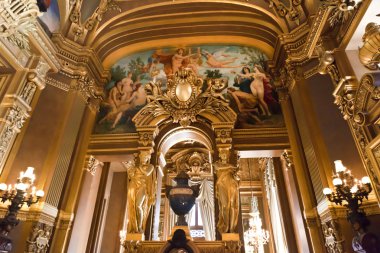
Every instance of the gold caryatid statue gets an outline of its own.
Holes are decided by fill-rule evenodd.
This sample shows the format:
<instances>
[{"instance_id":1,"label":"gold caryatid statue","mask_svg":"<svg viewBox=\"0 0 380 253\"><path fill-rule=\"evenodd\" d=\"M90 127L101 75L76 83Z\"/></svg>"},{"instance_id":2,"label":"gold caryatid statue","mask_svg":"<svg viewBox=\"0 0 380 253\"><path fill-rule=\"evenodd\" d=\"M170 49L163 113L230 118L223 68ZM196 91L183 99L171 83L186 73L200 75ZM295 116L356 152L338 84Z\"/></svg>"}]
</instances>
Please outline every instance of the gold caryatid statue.
<instances>
[{"instance_id":1,"label":"gold caryatid statue","mask_svg":"<svg viewBox=\"0 0 380 253\"><path fill-rule=\"evenodd\" d=\"M237 229L239 209L239 182L236 173L237 168L228 163L216 162L215 167L217 176L216 187L216 198L218 199L219 211L219 215L217 227L220 233L236 233Z\"/></svg>"},{"instance_id":2,"label":"gold caryatid statue","mask_svg":"<svg viewBox=\"0 0 380 253\"><path fill-rule=\"evenodd\" d=\"M127 228L128 233L140 234L144 233L146 221L151 207L155 198L155 191L156 183L154 169L154 165L150 164L149 165L150 155L142 151L139 156L135 153L135 159L126 163L128 175L128 183L127 206L128 221Z\"/></svg>"}]
</instances>

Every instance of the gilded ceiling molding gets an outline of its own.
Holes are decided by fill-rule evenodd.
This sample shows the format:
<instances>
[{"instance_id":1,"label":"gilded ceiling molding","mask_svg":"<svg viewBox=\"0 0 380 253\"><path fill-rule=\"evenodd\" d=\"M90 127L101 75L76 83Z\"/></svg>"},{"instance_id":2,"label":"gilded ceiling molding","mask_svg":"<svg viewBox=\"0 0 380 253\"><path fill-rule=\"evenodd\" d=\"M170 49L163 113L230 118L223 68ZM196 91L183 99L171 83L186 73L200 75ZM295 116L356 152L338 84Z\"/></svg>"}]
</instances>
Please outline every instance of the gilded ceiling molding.
<instances>
[{"instance_id":1,"label":"gilded ceiling molding","mask_svg":"<svg viewBox=\"0 0 380 253\"><path fill-rule=\"evenodd\" d=\"M305 18L305 14L304 10L302 6L303 0L288 0L284 2L285 1L276 0L269 0L270 5L269 6L269 7L274 9L277 14L281 17L286 19L289 22L294 22L298 25L299 25L301 20Z\"/></svg>"},{"instance_id":2,"label":"gilded ceiling molding","mask_svg":"<svg viewBox=\"0 0 380 253\"><path fill-rule=\"evenodd\" d=\"M67 37L77 42L82 43L85 39L88 34L95 29L102 20L103 16L107 11L114 10L121 12L120 8L115 2L115 0L100 0L99 5L90 17L86 20L84 24L81 23L81 13L83 5L83 0L74 0L76 1L71 0L70 3L72 7L71 12L69 16L69 21L71 22L69 30Z\"/></svg>"},{"instance_id":3,"label":"gilded ceiling molding","mask_svg":"<svg viewBox=\"0 0 380 253\"><path fill-rule=\"evenodd\" d=\"M380 62L380 25L378 25L374 23L370 23L366 25L365 33L363 36L363 45L359 50L359 58L362 64L366 67L371 70L376 70L380 68L379 66Z\"/></svg>"},{"instance_id":4,"label":"gilded ceiling molding","mask_svg":"<svg viewBox=\"0 0 380 253\"><path fill-rule=\"evenodd\" d=\"M296 47L292 45L289 50L288 42L283 44L286 51L287 57L286 61L296 66L302 66L313 58L319 57L321 61L317 72L317 68L310 70L305 74L309 77L319 72L329 73L336 82L338 81L337 68L332 64L334 61L330 52L324 52L322 55L319 48L321 44L321 35L331 32L331 29L326 29L332 22L335 27L341 27L342 25L355 17L356 12L353 11L358 8L353 8L347 7L347 2L338 0L323 0L321 3L308 30L308 32L301 46ZM296 48L296 50L292 50L292 48Z\"/></svg>"}]
</instances>

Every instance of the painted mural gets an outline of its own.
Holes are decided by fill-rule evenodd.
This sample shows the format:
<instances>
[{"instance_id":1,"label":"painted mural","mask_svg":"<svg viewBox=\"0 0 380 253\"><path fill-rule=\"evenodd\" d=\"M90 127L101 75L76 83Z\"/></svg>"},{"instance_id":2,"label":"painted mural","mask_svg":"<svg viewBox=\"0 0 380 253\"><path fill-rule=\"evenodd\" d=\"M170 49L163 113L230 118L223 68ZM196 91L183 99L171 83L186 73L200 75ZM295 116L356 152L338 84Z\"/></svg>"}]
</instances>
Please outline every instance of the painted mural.
<instances>
[{"instance_id":1,"label":"painted mural","mask_svg":"<svg viewBox=\"0 0 380 253\"><path fill-rule=\"evenodd\" d=\"M46 1L50 3L47 9L48 10L42 10L45 12L42 12L42 16L40 17L39 18L42 24L45 28L47 30L51 33L58 31L58 30L60 26L60 16L58 4L57 0L52 0L50 1ZM43 2L39 0L38 2Z\"/></svg>"},{"instance_id":2,"label":"painted mural","mask_svg":"<svg viewBox=\"0 0 380 253\"><path fill-rule=\"evenodd\" d=\"M262 52L255 48L242 47L238 46L203 45L183 48L167 48L147 51L134 54L123 58L111 68L111 81L106 85L105 90L106 97L101 106L94 132L99 134L112 133L120 133L135 132L135 127L131 119L137 112L146 105L146 97L144 85L152 81L161 81L162 89L166 89L167 78L180 68L184 67L190 69L200 77L205 78L224 78L229 84L223 96L230 101L230 105L238 115L238 119L236 123L236 128L268 127L280 127L284 126L277 95L273 88L271 78L263 69L267 58Z\"/></svg>"}]
</instances>

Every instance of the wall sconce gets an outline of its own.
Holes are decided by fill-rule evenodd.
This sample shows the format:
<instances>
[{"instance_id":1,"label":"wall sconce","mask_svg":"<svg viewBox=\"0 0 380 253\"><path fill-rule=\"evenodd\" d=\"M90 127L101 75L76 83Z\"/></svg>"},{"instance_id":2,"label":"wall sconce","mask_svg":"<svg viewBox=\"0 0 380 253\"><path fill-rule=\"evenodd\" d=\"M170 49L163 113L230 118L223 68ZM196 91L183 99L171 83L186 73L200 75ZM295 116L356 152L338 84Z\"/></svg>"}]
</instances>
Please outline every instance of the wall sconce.
<instances>
[{"instance_id":1,"label":"wall sconce","mask_svg":"<svg viewBox=\"0 0 380 253\"><path fill-rule=\"evenodd\" d=\"M358 209L361 205L364 198L368 199L368 195L372 190L371 183L369 177L364 177L360 180L356 179L351 173L343 164L341 160L336 160L338 161L334 161L336 173L333 177L333 184L335 187L335 192L329 188L324 188L323 193L325 194L329 201L342 206L343 205L348 208L348 220L352 223L354 219L360 215L364 215L363 211ZM348 203L343 204L344 201Z\"/></svg>"},{"instance_id":2,"label":"wall sconce","mask_svg":"<svg viewBox=\"0 0 380 253\"><path fill-rule=\"evenodd\" d=\"M0 196L1 202L5 203L6 201L10 201L11 203L8 207L8 211L4 218L0 222L0 250L6 251L10 251L12 249L12 245L11 241L8 237L8 233L20 222L17 218L17 214L25 203L29 208L33 204L37 203L44 195L44 190L37 190L36 192L36 187L30 187L33 185L35 178L34 172L34 167L28 167L26 172L20 172L20 176L17 180L17 182L14 186L3 183L0 184ZM28 194L29 188L30 192Z\"/></svg>"}]
</instances>

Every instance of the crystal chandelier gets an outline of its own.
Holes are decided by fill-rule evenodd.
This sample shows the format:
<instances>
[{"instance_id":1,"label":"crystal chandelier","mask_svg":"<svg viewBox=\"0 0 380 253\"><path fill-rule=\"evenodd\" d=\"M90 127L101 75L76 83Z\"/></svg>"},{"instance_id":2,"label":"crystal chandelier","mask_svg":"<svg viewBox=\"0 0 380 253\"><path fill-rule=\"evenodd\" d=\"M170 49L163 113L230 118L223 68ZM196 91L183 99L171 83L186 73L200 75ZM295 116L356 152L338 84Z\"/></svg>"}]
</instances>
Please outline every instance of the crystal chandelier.
<instances>
[{"instance_id":1,"label":"crystal chandelier","mask_svg":"<svg viewBox=\"0 0 380 253\"><path fill-rule=\"evenodd\" d=\"M258 207L258 201L257 197L252 196L251 200L251 209L249 221L249 229L244 232L245 250L246 253L263 253L264 251L263 246L268 243L269 239L269 231L262 229L262 222L260 217L260 213Z\"/></svg>"},{"instance_id":2,"label":"crystal chandelier","mask_svg":"<svg viewBox=\"0 0 380 253\"><path fill-rule=\"evenodd\" d=\"M248 253L264 253L264 245L268 243L269 239L269 231L262 229L262 221L260 217L260 214L258 206L258 198L255 196L253 196L252 183L251 169L249 169L249 174L251 193L251 208L249 222L249 229L244 232L244 236L245 252Z\"/></svg>"}]
</instances>

